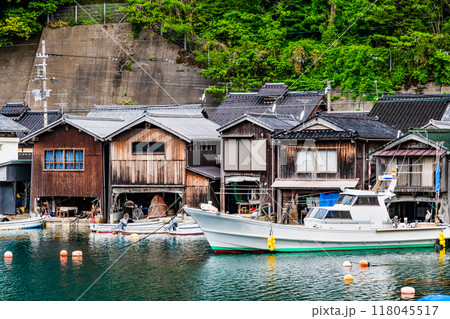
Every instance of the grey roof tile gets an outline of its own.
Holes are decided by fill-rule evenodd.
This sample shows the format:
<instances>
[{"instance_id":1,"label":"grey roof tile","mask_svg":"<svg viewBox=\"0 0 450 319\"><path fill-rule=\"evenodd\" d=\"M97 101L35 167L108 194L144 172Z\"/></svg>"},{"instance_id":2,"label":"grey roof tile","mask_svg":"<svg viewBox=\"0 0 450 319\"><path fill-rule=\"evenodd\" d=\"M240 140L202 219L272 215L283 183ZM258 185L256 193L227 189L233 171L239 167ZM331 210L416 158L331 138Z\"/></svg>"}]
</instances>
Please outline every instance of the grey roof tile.
<instances>
[{"instance_id":1,"label":"grey roof tile","mask_svg":"<svg viewBox=\"0 0 450 319\"><path fill-rule=\"evenodd\" d=\"M275 101L274 97L281 96L276 102L276 113L293 115L296 119L300 119L302 111L304 111L304 115L303 119L309 119L314 113L317 106L321 104L325 105L324 91L307 91L303 92L295 91L287 91L287 86L282 83L271 84L267 83L256 93L231 93L216 109L210 118L214 122L222 126L238 118L246 113L267 113L271 110Z\"/></svg>"},{"instance_id":2,"label":"grey roof tile","mask_svg":"<svg viewBox=\"0 0 450 319\"><path fill-rule=\"evenodd\" d=\"M122 118L127 123L121 128L123 129L130 125L134 125L146 121L152 124L160 127L186 140L219 139L219 134L217 130L219 126L205 117L204 107L200 104L191 104L187 105L161 105L157 106L147 105L125 106L96 106L89 112L88 117L96 117L100 116L114 118ZM115 136L118 131L115 131L111 136Z\"/></svg>"},{"instance_id":3,"label":"grey roof tile","mask_svg":"<svg viewBox=\"0 0 450 319\"><path fill-rule=\"evenodd\" d=\"M29 130L29 134L32 134L40 129L44 128L44 120L43 111L35 111L27 110L20 119L17 120L18 123L28 128ZM55 111L51 109L48 113L48 124L50 124L61 118L62 114L59 110ZM24 138L27 134L23 133L19 134L19 138Z\"/></svg>"},{"instance_id":4,"label":"grey roof tile","mask_svg":"<svg viewBox=\"0 0 450 319\"><path fill-rule=\"evenodd\" d=\"M450 94L434 95L422 95L401 94L397 95L383 95L375 104L368 116L377 116L381 122L385 123L395 128L404 132L411 128L418 128L423 126L428 123L431 119L438 120L442 120L448 117L450 101Z\"/></svg>"},{"instance_id":5,"label":"grey roof tile","mask_svg":"<svg viewBox=\"0 0 450 319\"><path fill-rule=\"evenodd\" d=\"M0 114L7 116L14 117L18 117L20 116L29 109L28 105L26 103L22 102L11 102L5 104L0 111Z\"/></svg>"},{"instance_id":6,"label":"grey roof tile","mask_svg":"<svg viewBox=\"0 0 450 319\"><path fill-rule=\"evenodd\" d=\"M3 133L12 133L18 135L21 133L26 133L30 130L29 129L13 120L1 114L0 115L0 132Z\"/></svg>"}]
</instances>

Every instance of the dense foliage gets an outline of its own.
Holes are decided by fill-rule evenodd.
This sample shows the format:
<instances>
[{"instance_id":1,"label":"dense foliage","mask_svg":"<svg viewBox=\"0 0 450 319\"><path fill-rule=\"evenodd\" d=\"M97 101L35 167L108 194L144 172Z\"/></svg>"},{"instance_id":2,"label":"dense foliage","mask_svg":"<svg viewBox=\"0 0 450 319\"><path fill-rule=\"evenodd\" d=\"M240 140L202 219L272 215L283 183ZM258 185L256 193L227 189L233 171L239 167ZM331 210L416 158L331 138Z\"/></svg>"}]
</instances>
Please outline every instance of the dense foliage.
<instances>
[{"instance_id":1,"label":"dense foliage","mask_svg":"<svg viewBox=\"0 0 450 319\"><path fill-rule=\"evenodd\" d=\"M431 81L439 85L443 83L450 84L450 0L379 0L372 2L368 0L230 0L226 1L208 0L128 0L130 5L126 10L135 25L157 29L162 26L163 30L187 35L192 39L199 36L201 45L196 54L196 59L206 69L201 73L217 81L231 83L233 88L242 90L255 88L266 82L287 82L294 89L306 90L324 88L326 80L332 80L332 86L341 86L341 91L374 99L376 89L380 92L397 90L403 86L418 85ZM209 92L224 92L223 87L215 86Z\"/></svg>"},{"instance_id":2,"label":"dense foliage","mask_svg":"<svg viewBox=\"0 0 450 319\"><path fill-rule=\"evenodd\" d=\"M12 44L14 40L19 38L28 39L33 34L39 32L42 28L43 23L46 14L55 12L59 7L65 3L72 2L71 0L47 0L43 1L33 0L0 0L0 45Z\"/></svg>"},{"instance_id":3,"label":"dense foliage","mask_svg":"<svg viewBox=\"0 0 450 319\"><path fill-rule=\"evenodd\" d=\"M248 90L256 88L266 82L285 82L297 90L324 89L327 80L333 81L332 87L339 86L341 91L371 99L375 98L375 91L382 92L398 90L403 86L419 85L432 81L437 85L450 83L450 0L226 0L128 0L129 6L125 9L136 35L141 28L149 28L180 36L186 36L197 44L196 62L204 68L203 74L235 90ZM46 14L55 12L60 5L73 5L72 0L0 0L0 45L10 44L17 38L25 39L41 30ZM209 88L211 93L225 93L224 85L219 85ZM102 3L98 0L76 1L81 4Z\"/></svg>"}]
</instances>

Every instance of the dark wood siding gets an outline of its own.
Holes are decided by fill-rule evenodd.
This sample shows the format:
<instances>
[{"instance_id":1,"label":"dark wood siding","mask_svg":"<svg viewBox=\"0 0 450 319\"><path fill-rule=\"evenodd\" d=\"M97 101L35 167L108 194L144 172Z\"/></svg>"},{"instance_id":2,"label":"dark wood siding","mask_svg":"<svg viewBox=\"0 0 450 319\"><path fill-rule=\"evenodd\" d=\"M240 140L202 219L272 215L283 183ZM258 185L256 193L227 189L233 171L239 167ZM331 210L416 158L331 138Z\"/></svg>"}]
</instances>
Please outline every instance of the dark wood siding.
<instances>
[{"instance_id":1,"label":"dark wood siding","mask_svg":"<svg viewBox=\"0 0 450 319\"><path fill-rule=\"evenodd\" d=\"M194 173L187 170L186 175L186 181L185 200L185 204L191 207L199 208L201 203L206 203L212 198L209 198L210 190L209 183L209 179L203 176Z\"/></svg>"},{"instance_id":2,"label":"dark wood siding","mask_svg":"<svg viewBox=\"0 0 450 319\"><path fill-rule=\"evenodd\" d=\"M279 178L282 179L351 179L355 178L355 144L348 141L316 141L313 145L304 143L304 141L298 141L298 145L281 145L280 148ZM305 148L312 148L333 150L337 150L337 173L297 173L296 160L297 152Z\"/></svg>"},{"instance_id":3,"label":"dark wood siding","mask_svg":"<svg viewBox=\"0 0 450 319\"><path fill-rule=\"evenodd\" d=\"M103 189L103 178L102 143L98 141L95 141L93 137L75 128L68 125L65 125L54 128L53 132L42 134L34 146L32 181L32 195L38 197L94 197L103 199L102 195ZM67 171L63 170L59 171L44 170L44 150L53 150L56 149L84 149L84 171Z\"/></svg>"},{"instance_id":4,"label":"dark wood siding","mask_svg":"<svg viewBox=\"0 0 450 319\"><path fill-rule=\"evenodd\" d=\"M182 140L175 136L158 128L136 128L125 132L114 139L111 143L111 175L112 185L185 185L186 149L186 143ZM132 155L132 142L164 142L164 154L160 155L158 154Z\"/></svg>"}]
</instances>

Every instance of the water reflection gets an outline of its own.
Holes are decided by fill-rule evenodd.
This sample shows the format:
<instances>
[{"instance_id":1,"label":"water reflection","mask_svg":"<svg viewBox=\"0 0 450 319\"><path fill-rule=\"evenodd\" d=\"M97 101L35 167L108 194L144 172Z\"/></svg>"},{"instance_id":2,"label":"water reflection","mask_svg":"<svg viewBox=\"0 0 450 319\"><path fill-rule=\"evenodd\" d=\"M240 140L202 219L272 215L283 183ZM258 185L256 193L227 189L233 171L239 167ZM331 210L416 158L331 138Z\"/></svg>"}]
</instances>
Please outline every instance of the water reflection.
<instances>
[{"instance_id":1,"label":"water reflection","mask_svg":"<svg viewBox=\"0 0 450 319\"><path fill-rule=\"evenodd\" d=\"M137 241L129 235L96 234L83 227L54 227L42 230L17 232L1 232L0 252L13 251L14 259L0 263L0 296L6 300L75 300L94 282L93 286L83 296L82 300L401 300L400 289L406 285L416 288L416 297L433 293L450 294L450 271L447 254L426 249L393 251L387 250L360 252L336 252L328 254L268 254L214 255L203 236L169 236L162 234L140 237ZM72 251L83 250L83 257L60 257L60 250ZM353 267L344 269L340 266L344 260L356 261ZM370 261L370 267L360 268L357 261L363 259ZM342 279L348 273L354 277L352 284L346 284Z\"/></svg>"}]
</instances>

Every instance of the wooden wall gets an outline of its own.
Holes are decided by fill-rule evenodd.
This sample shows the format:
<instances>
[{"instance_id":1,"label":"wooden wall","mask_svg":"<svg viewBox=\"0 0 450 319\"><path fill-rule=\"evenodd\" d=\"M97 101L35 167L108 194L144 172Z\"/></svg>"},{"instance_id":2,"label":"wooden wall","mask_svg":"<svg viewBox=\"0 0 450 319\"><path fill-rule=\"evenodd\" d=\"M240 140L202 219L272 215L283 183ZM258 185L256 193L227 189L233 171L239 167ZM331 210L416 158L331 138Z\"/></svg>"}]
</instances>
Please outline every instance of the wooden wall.
<instances>
[{"instance_id":1,"label":"wooden wall","mask_svg":"<svg viewBox=\"0 0 450 319\"><path fill-rule=\"evenodd\" d=\"M225 176L234 176L238 175L247 176L256 176L260 178L260 184L269 183L272 181L272 164L271 139L271 135L269 131L259 126L247 121L244 121L226 130L221 133L223 138L234 138L231 136L253 135L253 137L245 138L246 139L267 139L267 144L266 161L267 165L265 171L244 171L240 170L234 171L225 171ZM225 154L225 150L222 150L224 156L228 156Z\"/></svg>"},{"instance_id":2,"label":"wooden wall","mask_svg":"<svg viewBox=\"0 0 450 319\"><path fill-rule=\"evenodd\" d=\"M209 179L203 176L194 173L187 170L186 175L186 179L185 200L185 204L190 207L199 208L201 203L206 203L211 199L209 195L210 193Z\"/></svg>"},{"instance_id":3,"label":"wooden wall","mask_svg":"<svg viewBox=\"0 0 450 319\"><path fill-rule=\"evenodd\" d=\"M111 143L110 151L111 171L111 181L112 185L184 185L186 177L185 167L186 165L186 143L182 140L175 136L158 128L135 128L125 132L116 137ZM137 155L132 155L132 142L164 142L165 153L162 155L153 154Z\"/></svg>"},{"instance_id":4,"label":"wooden wall","mask_svg":"<svg viewBox=\"0 0 450 319\"><path fill-rule=\"evenodd\" d=\"M53 131L39 136L39 140L35 143L34 148L32 174L32 196L41 197L92 197L101 198L103 204L103 175L102 142L95 141L93 137L69 125L63 125L53 129ZM56 149L84 149L84 171L67 171L63 170L59 171L54 170L44 171L44 150L53 150Z\"/></svg>"},{"instance_id":5,"label":"wooden wall","mask_svg":"<svg viewBox=\"0 0 450 319\"><path fill-rule=\"evenodd\" d=\"M317 141L312 145L305 146L304 141L299 140L297 145L280 145L280 155L279 174L278 178L283 179L351 179L355 178L355 153L356 151L355 144L350 142L350 140L344 141ZM320 149L337 149L337 173L297 173L296 162L297 151L298 151L305 147L312 147Z\"/></svg>"}]
</instances>

